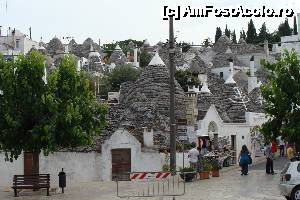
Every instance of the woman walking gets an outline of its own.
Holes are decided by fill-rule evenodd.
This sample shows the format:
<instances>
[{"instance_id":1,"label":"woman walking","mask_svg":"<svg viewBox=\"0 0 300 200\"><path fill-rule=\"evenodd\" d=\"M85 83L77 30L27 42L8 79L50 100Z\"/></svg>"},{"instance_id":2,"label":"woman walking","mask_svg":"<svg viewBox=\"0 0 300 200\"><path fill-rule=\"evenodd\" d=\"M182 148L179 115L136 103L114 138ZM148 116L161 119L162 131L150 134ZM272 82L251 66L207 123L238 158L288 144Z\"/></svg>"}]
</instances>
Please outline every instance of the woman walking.
<instances>
[{"instance_id":1,"label":"woman walking","mask_svg":"<svg viewBox=\"0 0 300 200\"><path fill-rule=\"evenodd\" d=\"M250 159L249 160L250 154L250 153L246 145L243 145L240 153L238 158L239 162L240 167L241 165L241 173L242 177L244 175L248 175L248 167Z\"/></svg>"}]
</instances>

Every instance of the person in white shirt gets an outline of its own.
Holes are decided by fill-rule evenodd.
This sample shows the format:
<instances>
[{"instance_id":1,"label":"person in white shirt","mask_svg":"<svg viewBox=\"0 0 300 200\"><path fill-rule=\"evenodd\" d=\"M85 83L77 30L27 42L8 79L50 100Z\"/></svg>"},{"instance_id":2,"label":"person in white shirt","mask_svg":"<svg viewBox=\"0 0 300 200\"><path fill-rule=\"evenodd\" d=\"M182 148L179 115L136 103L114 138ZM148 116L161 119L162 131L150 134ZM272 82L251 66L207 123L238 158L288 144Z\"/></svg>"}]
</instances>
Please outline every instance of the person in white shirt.
<instances>
[{"instance_id":1,"label":"person in white shirt","mask_svg":"<svg viewBox=\"0 0 300 200\"><path fill-rule=\"evenodd\" d=\"M279 140L280 154L281 157L284 157L285 153L285 144L283 140L282 139L281 137Z\"/></svg>"},{"instance_id":2,"label":"person in white shirt","mask_svg":"<svg viewBox=\"0 0 300 200\"><path fill-rule=\"evenodd\" d=\"M194 143L190 144L192 145L192 149L190 151L189 149L188 156L190 164L190 166L194 168L196 170L197 170L197 166L198 162L199 151L196 148L196 144Z\"/></svg>"}]
</instances>

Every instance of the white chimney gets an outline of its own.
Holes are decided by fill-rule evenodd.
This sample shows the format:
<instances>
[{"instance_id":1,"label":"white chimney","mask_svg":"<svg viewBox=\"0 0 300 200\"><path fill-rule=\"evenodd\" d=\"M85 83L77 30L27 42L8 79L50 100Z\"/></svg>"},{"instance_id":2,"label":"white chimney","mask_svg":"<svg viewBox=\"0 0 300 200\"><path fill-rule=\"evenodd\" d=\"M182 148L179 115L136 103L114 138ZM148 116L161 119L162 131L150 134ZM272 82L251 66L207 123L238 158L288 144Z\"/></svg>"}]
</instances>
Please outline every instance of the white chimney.
<instances>
[{"instance_id":1,"label":"white chimney","mask_svg":"<svg viewBox=\"0 0 300 200\"><path fill-rule=\"evenodd\" d=\"M147 147L153 147L154 144L153 139L153 131L152 127L150 131L147 130L147 128L144 128L143 137L144 146Z\"/></svg>"},{"instance_id":2,"label":"white chimney","mask_svg":"<svg viewBox=\"0 0 300 200\"><path fill-rule=\"evenodd\" d=\"M231 59L228 59L229 63L229 75L225 82L225 84L229 84L236 83L233 78L233 73L234 69L233 64L233 59L229 58Z\"/></svg>"},{"instance_id":3,"label":"white chimney","mask_svg":"<svg viewBox=\"0 0 300 200\"><path fill-rule=\"evenodd\" d=\"M136 46L134 49L134 64L136 67L140 67L139 66L137 59L138 55L136 54L138 54L138 50Z\"/></svg>"},{"instance_id":4,"label":"white chimney","mask_svg":"<svg viewBox=\"0 0 300 200\"><path fill-rule=\"evenodd\" d=\"M203 93L211 93L208 87L207 82L207 74L199 74L198 77L199 81L203 84L202 85L200 92Z\"/></svg>"},{"instance_id":5,"label":"white chimney","mask_svg":"<svg viewBox=\"0 0 300 200\"><path fill-rule=\"evenodd\" d=\"M248 77L248 94L254 89L257 87L258 87L257 78L254 73L254 56L252 56L250 60L250 77Z\"/></svg>"},{"instance_id":6,"label":"white chimney","mask_svg":"<svg viewBox=\"0 0 300 200\"><path fill-rule=\"evenodd\" d=\"M254 56L252 56L250 60L250 65L249 70L250 68L250 76L253 77L254 75Z\"/></svg>"},{"instance_id":7,"label":"white chimney","mask_svg":"<svg viewBox=\"0 0 300 200\"><path fill-rule=\"evenodd\" d=\"M265 40L264 43L264 50L266 55L269 56L269 49L268 44L268 40Z\"/></svg>"},{"instance_id":8,"label":"white chimney","mask_svg":"<svg viewBox=\"0 0 300 200\"><path fill-rule=\"evenodd\" d=\"M44 74L42 78L45 84L47 84L47 72L46 65L46 61L44 61Z\"/></svg>"}]
</instances>

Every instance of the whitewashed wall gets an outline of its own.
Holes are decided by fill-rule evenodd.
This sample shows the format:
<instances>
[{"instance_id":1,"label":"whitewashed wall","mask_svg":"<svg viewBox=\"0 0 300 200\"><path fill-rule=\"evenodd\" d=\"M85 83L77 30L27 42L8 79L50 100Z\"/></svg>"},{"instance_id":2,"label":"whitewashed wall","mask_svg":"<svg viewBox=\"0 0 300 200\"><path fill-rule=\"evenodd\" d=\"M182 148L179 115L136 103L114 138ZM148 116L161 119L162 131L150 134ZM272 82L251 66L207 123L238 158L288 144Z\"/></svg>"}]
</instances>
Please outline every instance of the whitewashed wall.
<instances>
[{"instance_id":1,"label":"whitewashed wall","mask_svg":"<svg viewBox=\"0 0 300 200\"><path fill-rule=\"evenodd\" d=\"M68 183L80 182L99 181L100 179L100 160L101 154L94 152L87 153L69 152L57 152L48 156L40 155L40 173L49 173L51 177L51 184L58 186L58 174L63 167L66 174Z\"/></svg>"},{"instance_id":2,"label":"whitewashed wall","mask_svg":"<svg viewBox=\"0 0 300 200\"><path fill-rule=\"evenodd\" d=\"M24 164L23 155L20 155L20 157L12 163L8 161L8 162L5 161L5 157L4 153L0 153L0 189L3 188L8 187L12 185L13 177L13 175L22 174L24 173Z\"/></svg>"}]
</instances>

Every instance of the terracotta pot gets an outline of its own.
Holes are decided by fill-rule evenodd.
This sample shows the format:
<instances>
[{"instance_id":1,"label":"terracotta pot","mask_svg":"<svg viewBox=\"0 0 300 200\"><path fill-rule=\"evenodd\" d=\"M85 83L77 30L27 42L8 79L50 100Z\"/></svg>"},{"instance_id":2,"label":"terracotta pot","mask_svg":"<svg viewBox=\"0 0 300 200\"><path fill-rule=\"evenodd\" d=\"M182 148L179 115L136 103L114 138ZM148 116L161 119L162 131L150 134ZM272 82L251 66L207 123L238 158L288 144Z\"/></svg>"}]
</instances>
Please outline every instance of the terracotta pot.
<instances>
[{"instance_id":1,"label":"terracotta pot","mask_svg":"<svg viewBox=\"0 0 300 200\"><path fill-rule=\"evenodd\" d=\"M219 177L220 175L219 170L212 170L212 177Z\"/></svg>"},{"instance_id":2,"label":"terracotta pot","mask_svg":"<svg viewBox=\"0 0 300 200\"><path fill-rule=\"evenodd\" d=\"M203 171L199 173L200 177L200 180L207 179L209 179L210 172L208 171Z\"/></svg>"}]
</instances>

